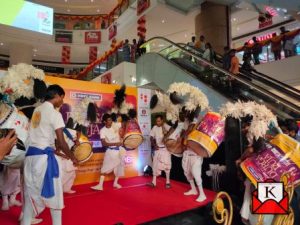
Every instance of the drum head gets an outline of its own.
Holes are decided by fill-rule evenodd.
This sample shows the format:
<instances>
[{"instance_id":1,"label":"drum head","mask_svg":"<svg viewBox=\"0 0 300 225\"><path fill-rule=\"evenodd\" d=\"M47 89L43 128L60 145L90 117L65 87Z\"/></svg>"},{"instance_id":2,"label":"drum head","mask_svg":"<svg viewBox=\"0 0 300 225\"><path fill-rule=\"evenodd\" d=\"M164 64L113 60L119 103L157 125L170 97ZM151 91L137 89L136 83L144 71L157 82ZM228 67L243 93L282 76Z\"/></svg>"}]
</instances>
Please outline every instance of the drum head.
<instances>
[{"instance_id":1,"label":"drum head","mask_svg":"<svg viewBox=\"0 0 300 225\"><path fill-rule=\"evenodd\" d=\"M75 158L80 162L78 163L82 163L86 161L91 157L93 153L91 144L87 142L86 143L82 143L79 145L74 147L73 151Z\"/></svg>"},{"instance_id":2,"label":"drum head","mask_svg":"<svg viewBox=\"0 0 300 225\"><path fill-rule=\"evenodd\" d=\"M131 135L130 135L126 137L125 138L123 142L123 143L125 147L126 148L130 149L134 149L138 148L138 146L142 144L143 140L143 139L142 135L138 134L133 134Z\"/></svg>"},{"instance_id":3,"label":"drum head","mask_svg":"<svg viewBox=\"0 0 300 225\"><path fill-rule=\"evenodd\" d=\"M200 144L197 142L190 140L187 141L187 146L191 149L198 155L205 158L208 157L210 157L210 155L209 155L207 150Z\"/></svg>"}]
</instances>

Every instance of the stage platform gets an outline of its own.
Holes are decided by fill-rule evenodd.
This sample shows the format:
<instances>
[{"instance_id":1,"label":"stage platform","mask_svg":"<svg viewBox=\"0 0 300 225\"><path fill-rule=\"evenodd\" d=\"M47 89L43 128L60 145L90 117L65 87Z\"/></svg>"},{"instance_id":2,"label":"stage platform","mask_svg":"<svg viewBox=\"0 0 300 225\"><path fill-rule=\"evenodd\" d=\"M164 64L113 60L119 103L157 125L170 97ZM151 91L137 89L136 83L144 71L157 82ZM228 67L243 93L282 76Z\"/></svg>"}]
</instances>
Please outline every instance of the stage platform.
<instances>
[{"instance_id":1,"label":"stage platform","mask_svg":"<svg viewBox=\"0 0 300 225\"><path fill-rule=\"evenodd\" d=\"M159 224L154 222L162 218L166 218L172 216L176 217L182 213L195 210L204 206L213 201L215 193L205 189L207 200L201 203L195 202L196 196L184 196L183 193L189 189L189 185L181 182L171 181L172 189L165 189L165 178L158 178L157 187L153 188L145 185L151 181L151 177L136 177L134 178L120 179L120 183L124 188L117 190L112 188L112 182L106 182L104 185L104 191L99 192L91 190L89 185L75 186L76 193L71 195L65 194L65 208L63 211L63 225L112 225L116 224L133 225L146 223L153 224ZM20 207L13 207L7 212L0 211L0 217L1 225L17 225L20 211ZM51 219L49 210L45 210L40 216L44 221L40 225L51 225Z\"/></svg>"}]
</instances>

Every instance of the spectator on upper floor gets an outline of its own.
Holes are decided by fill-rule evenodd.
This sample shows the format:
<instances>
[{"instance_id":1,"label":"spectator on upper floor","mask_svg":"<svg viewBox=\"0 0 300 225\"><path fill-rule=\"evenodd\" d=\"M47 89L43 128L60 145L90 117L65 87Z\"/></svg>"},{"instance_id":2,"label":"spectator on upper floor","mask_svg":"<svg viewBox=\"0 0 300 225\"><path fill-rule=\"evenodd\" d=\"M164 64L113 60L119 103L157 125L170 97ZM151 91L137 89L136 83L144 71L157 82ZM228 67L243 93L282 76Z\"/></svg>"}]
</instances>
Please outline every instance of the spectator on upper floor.
<instances>
[{"instance_id":1,"label":"spectator on upper floor","mask_svg":"<svg viewBox=\"0 0 300 225\"><path fill-rule=\"evenodd\" d=\"M252 48L252 52L254 61L255 66L256 65L260 64L259 55L260 54L262 53L262 47L259 42L258 42L256 37L253 37L252 39L254 43Z\"/></svg>"},{"instance_id":2,"label":"spectator on upper floor","mask_svg":"<svg viewBox=\"0 0 300 225\"><path fill-rule=\"evenodd\" d=\"M124 44L123 47L123 51L124 61L130 62L130 48L129 41L130 40L126 39Z\"/></svg>"},{"instance_id":3,"label":"spectator on upper floor","mask_svg":"<svg viewBox=\"0 0 300 225\"><path fill-rule=\"evenodd\" d=\"M145 47L143 48L140 47L147 41L145 41L145 37L144 36L140 36L139 41L138 39L137 50L139 56L140 56L146 53L146 49Z\"/></svg>"},{"instance_id":4,"label":"spectator on upper floor","mask_svg":"<svg viewBox=\"0 0 300 225\"><path fill-rule=\"evenodd\" d=\"M135 63L137 56L137 43L136 39L133 39L133 44L131 46L131 62Z\"/></svg>"},{"instance_id":5,"label":"spectator on upper floor","mask_svg":"<svg viewBox=\"0 0 300 225\"><path fill-rule=\"evenodd\" d=\"M236 75L240 74L239 73L239 60L237 56L236 55L236 49L231 49L229 53L229 54L231 58L231 66L229 71L233 74Z\"/></svg>"},{"instance_id":6,"label":"spectator on upper floor","mask_svg":"<svg viewBox=\"0 0 300 225\"><path fill-rule=\"evenodd\" d=\"M291 31L286 30L285 27L280 27L281 35L283 35L282 43L283 51L284 49L284 54L286 58L289 57L293 56L294 55L294 51L293 38L290 38L285 35L289 32Z\"/></svg>"},{"instance_id":7,"label":"spectator on upper floor","mask_svg":"<svg viewBox=\"0 0 300 225\"><path fill-rule=\"evenodd\" d=\"M192 35L191 42L188 42L187 45L189 47L194 48L196 43L196 38L197 37L193 36Z\"/></svg>"},{"instance_id":8,"label":"spectator on upper floor","mask_svg":"<svg viewBox=\"0 0 300 225\"><path fill-rule=\"evenodd\" d=\"M227 45L226 47L224 47L223 62L223 69L227 70L228 72L231 66L231 58L229 54L230 49Z\"/></svg>"},{"instance_id":9,"label":"spectator on upper floor","mask_svg":"<svg viewBox=\"0 0 300 225\"><path fill-rule=\"evenodd\" d=\"M202 57L204 57L202 58L212 63L215 63L215 53L210 43L209 42L205 44L205 52L204 52Z\"/></svg>"},{"instance_id":10,"label":"spectator on upper floor","mask_svg":"<svg viewBox=\"0 0 300 225\"><path fill-rule=\"evenodd\" d=\"M281 58L281 52L282 48L281 41L276 40L277 34L275 33L273 33L271 41L271 51L273 52L275 60L280 60Z\"/></svg>"},{"instance_id":11,"label":"spectator on upper floor","mask_svg":"<svg viewBox=\"0 0 300 225\"><path fill-rule=\"evenodd\" d=\"M197 43L196 41L195 48L196 48L203 52L206 50L205 45L205 38L202 34L200 37L200 39Z\"/></svg>"}]
</instances>

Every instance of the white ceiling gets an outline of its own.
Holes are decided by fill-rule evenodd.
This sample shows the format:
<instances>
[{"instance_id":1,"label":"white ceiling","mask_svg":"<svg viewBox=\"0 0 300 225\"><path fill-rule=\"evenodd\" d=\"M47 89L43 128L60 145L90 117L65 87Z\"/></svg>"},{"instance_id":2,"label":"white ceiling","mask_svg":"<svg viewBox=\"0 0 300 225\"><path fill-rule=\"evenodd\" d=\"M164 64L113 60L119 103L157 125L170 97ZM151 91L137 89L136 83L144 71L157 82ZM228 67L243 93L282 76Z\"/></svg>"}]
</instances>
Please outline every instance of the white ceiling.
<instances>
[{"instance_id":1,"label":"white ceiling","mask_svg":"<svg viewBox=\"0 0 300 225\"><path fill-rule=\"evenodd\" d=\"M81 15L104 14L107 14L118 4L118 0L29 0L29 1L47 6L54 8L56 13L70 14Z\"/></svg>"}]
</instances>

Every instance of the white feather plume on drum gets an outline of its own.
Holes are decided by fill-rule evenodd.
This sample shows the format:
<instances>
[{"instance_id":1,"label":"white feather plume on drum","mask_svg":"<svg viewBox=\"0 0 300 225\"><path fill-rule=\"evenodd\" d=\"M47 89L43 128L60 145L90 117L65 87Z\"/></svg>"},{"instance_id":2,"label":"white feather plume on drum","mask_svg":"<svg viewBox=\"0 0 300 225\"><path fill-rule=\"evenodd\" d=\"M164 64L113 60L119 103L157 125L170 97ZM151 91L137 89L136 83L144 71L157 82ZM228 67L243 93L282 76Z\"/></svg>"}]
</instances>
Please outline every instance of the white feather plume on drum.
<instances>
[{"instance_id":1,"label":"white feather plume on drum","mask_svg":"<svg viewBox=\"0 0 300 225\"><path fill-rule=\"evenodd\" d=\"M74 141L75 140L77 139L77 131L69 128L64 129L64 133L65 139L69 147L72 151L74 155L74 157L80 162L78 163L83 163L89 160L92 155L93 155L92 146L89 141L89 140L86 136L81 133L81 134L78 140L79 144L80 145L76 145ZM67 131L69 133L67 136ZM72 140L71 138L72 136Z\"/></svg>"},{"instance_id":2,"label":"white feather plume on drum","mask_svg":"<svg viewBox=\"0 0 300 225\"><path fill-rule=\"evenodd\" d=\"M0 128L4 133L5 129L14 129L17 135L18 139L17 145L13 147L12 151L7 155L4 158L1 162L3 165L14 168L22 168L25 157L26 149L28 142L29 119L21 112L18 111L14 106L10 106L4 103L0 103L1 114L0 115Z\"/></svg>"}]
</instances>

